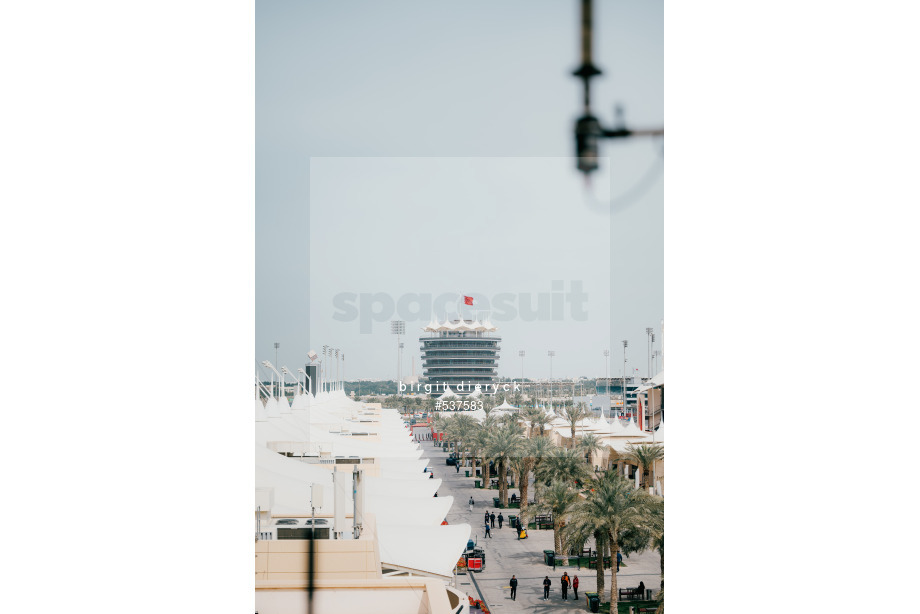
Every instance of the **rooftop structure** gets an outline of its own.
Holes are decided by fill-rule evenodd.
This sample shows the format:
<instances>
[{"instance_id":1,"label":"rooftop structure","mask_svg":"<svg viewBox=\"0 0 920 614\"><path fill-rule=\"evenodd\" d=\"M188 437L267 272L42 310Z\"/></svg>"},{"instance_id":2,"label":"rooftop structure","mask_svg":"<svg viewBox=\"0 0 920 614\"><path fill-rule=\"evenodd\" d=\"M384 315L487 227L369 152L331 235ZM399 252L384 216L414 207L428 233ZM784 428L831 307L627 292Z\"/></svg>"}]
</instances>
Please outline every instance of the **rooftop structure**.
<instances>
[{"instance_id":1,"label":"rooftop structure","mask_svg":"<svg viewBox=\"0 0 920 614\"><path fill-rule=\"evenodd\" d=\"M497 377L497 364L501 338L495 334L497 328L488 321L457 319L440 323L433 321L423 329L424 334L420 339L424 377L434 386L433 396L441 396L447 387L460 395L472 393L477 385L482 387L483 392Z\"/></svg>"}]
</instances>

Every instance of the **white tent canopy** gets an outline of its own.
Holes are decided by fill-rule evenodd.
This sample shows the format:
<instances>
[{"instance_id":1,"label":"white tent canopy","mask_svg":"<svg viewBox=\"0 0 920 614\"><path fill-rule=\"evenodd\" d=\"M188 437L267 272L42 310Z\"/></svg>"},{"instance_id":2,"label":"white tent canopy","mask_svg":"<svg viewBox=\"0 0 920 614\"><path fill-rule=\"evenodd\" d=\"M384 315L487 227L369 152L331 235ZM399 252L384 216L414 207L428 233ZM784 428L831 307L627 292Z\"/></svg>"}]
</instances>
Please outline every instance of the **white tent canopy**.
<instances>
[{"instance_id":1,"label":"white tent canopy","mask_svg":"<svg viewBox=\"0 0 920 614\"><path fill-rule=\"evenodd\" d=\"M419 570L451 578L458 560L462 554L471 533L471 528L468 524L421 527L412 525L402 526L382 526L378 525L378 540L381 563L409 570Z\"/></svg>"}]
</instances>

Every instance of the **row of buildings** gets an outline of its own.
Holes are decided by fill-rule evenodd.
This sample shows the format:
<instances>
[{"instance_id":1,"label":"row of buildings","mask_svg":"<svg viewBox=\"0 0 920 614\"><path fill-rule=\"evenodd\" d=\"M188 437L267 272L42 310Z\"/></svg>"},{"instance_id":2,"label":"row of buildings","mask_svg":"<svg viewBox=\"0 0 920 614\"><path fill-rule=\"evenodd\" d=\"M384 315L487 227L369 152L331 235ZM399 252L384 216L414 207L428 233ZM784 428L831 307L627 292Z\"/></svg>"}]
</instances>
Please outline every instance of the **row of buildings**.
<instances>
[{"instance_id":1,"label":"row of buildings","mask_svg":"<svg viewBox=\"0 0 920 614\"><path fill-rule=\"evenodd\" d=\"M254 503L255 611L261 614L301 614L305 612L371 611L386 614L421 612L432 614L465 614L469 608L468 594L457 588L454 570L472 532L469 524L447 525L445 518L454 498L435 496L442 481L431 476L426 459L397 410L352 401L341 391L297 395L290 404L284 396L255 400L255 499Z\"/></svg>"},{"instance_id":2,"label":"row of buildings","mask_svg":"<svg viewBox=\"0 0 920 614\"><path fill-rule=\"evenodd\" d=\"M419 380L413 376L410 384L426 383L431 385L431 396L441 396L449 391L460 395L469 394L477 385L486 391L498 378L498 362L502 339L497 333L497 329L489 320L446 319L442 323L432 320L423 330L423 334L419 339L424 379ZM599 377L595 383L596 394L620 400L620 407L627 410L638 409L642 401L641 395L650 385L654 387L654 378L626 377ZM663 405L663 397L655 400L658 405Z\"/></svg>"}]
</instances>

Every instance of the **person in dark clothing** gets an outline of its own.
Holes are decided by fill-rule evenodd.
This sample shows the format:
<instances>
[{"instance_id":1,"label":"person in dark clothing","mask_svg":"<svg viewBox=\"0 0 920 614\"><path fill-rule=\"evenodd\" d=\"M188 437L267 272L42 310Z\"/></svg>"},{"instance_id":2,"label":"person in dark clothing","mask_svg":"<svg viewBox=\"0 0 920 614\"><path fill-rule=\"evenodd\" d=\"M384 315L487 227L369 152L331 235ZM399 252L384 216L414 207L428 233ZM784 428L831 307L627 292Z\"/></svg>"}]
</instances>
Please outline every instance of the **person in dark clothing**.
<instances>
[{"instance_id":1,"label":"person in dark clothing","mask_svg":"<svg viewBox=\"0 0 920 614\"><path fill-rule=\"evenodd\" d=\"M544 595L543 600L547 600L548 598L549 593L551 584L551 580L546 576L543 582L544 591Z\"/></svg>"},{"instance_id":2,"label":"person in dark clothing","mask_svg":"<svg viewBox=\"0 0 920 614\"><path fill-rule=\"evenodd\" d=\"M501 512L500 512L497 518L499 526L499 530L500 528L501 530L504 519L504 518Z\"/></svg>"},{"instance_id":3,"label":"person in dark clothing","mask_svg":"<svg viewBox=\"0 0 920 614\"><path fill-rule=\"evenodd\" d=\"M616 567L617 572L619 571L622 560L622 554L618 551L616 554L616 561L617 569Z\"/></svg>"},{"instance_id":4,"label":"person in dark clothing","mask_svg":"<svg viewBox=\"0 0 920 614\"><path fill-rule=\"evenodd\" d=\"M567 596L568 588L570 583L569 578L566 571L561 578L561 594L563 599L567 601Z\"/></svg>"},{"instance_id":5,"label":"person in dark clothing","mask_svg":"<svg viewBox=\"0 0 920 614\"><path fill-rule=\"evenodd\" d=\"M574 598L577 602L578 598L578 595L579 579L577 575L573 578L572 585L572 586L574 593Z\"/></svg>"},{"instance_id":6,"label":"person in dark clothing","mask_svg":"<svg viewBox=\"0 0 920 614\"><path fill-rule=\"evenodd\" d=\"M493 511L490 515L490 519L491 527L494 528L495 526L496 516Z\"/></svg>"},{"instance_id":7,"label":"person in dark clothing","mask_svg":"<svg viewBox=\"0 0 920 614\"><path fill-rule=\"evenodd\" d=\"M640 581L637 591L639 595L640 600L645 598L645 587L644 582Z\"/></svg>"},{"instance_id":8,"label":"person in dark clothing","mask_svg":"<svg viewBox=\"0 0 920 614\"><path fill-rule=\"evenodd\" d=\"M455 464L456 472L459 473L459 471L460 467L459 462Z\"/></svg>"},{"instance_id":9,"label":"person in dark clothing","mask_svg":"<svg viewBox=\"0 0 920 614\"><path fill-rule=\"evenodd\" d=\"M489 513L488 509L485 513L485 523L488 524L489 524L490 516L489 517Z\"/></svg>"},{"instance_id":10,"label":"person in dark clothing","mask_svg":"<svg viewBox=\"0 0 920 614\"><path fill-rule=\"evenodd\" d=\"M490 526L488 522L484 524L485 528L485 533L484 538L486 537L491 538Z\"/></svg>"},{"instance_id":11,"label":"person in dark clothing","mask_svg":"<svg viewBox=\"0 0 920 614\"><path fill-rule=\"evenodd\" d=\"M513 575L510 581L511 595L511 599L516 601L516 592L518 581L515 575Z\"/></svg>"}]
</instances>

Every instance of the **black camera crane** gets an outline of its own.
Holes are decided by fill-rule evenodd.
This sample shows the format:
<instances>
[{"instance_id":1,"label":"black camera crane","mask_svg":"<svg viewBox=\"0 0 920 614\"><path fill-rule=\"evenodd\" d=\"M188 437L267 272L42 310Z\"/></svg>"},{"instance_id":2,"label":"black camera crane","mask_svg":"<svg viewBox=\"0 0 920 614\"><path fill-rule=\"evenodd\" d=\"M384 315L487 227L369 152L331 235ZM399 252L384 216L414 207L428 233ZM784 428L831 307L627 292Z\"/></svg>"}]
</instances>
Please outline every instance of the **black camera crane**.
<instances>
[{"instance_id":1,"label":"black camera crane","mask_svg":"<svg viewBox=\"0 0 920 614\"><path fill-rule=\"evenodd\" d=\"M599 139L604 138L621 138L647 136L663 136L664 128L637 130L625 128L622 117L622 109L618 106L616 110L616 125L612 128L604 128L590 110L590 79L603 73L592 62L593 30L592 0L581 0L581 66L572 74L582 79L584 92L584 114L576 121L575 132L577 167L587 177L592 172L598 169L598 159Z\"/></svg>"}]
</instances>

